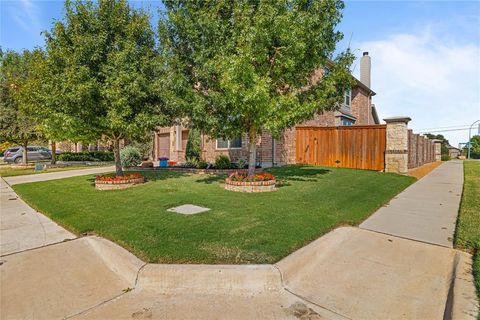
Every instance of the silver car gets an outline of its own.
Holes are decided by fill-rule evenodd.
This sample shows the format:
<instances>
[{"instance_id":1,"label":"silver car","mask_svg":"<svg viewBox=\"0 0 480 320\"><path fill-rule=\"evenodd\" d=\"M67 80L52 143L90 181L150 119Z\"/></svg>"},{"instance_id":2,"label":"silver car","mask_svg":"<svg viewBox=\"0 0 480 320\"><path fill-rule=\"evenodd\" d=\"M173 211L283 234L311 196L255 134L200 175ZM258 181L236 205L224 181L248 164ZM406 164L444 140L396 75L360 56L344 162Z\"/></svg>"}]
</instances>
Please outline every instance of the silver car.
<instances>
[{"instance_id":1,"label":"silver car","mask_svg":"<svg viewBox=\"0 0 480 320\"><path fill-rule=\"evenodd\" d=\"M51 159L51 151L47 148L40 146L27 146L27 160L30 161L47 160ZM6 162L21 163L23 160L23 153L24 147L19 146L9 148L4 152L4 156L3 160Z\"/></svg>"}]
</instances>

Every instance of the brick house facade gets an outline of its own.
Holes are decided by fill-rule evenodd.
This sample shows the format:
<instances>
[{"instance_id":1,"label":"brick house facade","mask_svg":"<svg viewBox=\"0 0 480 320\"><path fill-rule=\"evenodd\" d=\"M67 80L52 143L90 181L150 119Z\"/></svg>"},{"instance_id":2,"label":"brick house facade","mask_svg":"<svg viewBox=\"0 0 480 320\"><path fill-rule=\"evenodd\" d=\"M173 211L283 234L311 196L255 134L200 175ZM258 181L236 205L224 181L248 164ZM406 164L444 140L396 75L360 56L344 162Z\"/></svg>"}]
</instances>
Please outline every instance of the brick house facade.
<instances>
[{"instance_id":1,"label":"brick house facade","mask_svg":"<svg viewBox=\"0 0 480 320\"><path fill-rule=\"evenodd\" d=\"M361 80L355 79L355 84L350 91L346 94L344 102L337 111L329 111L317 114L310 120L298 124L297 126L327 126L360 125L378 124L379 120L372 98L375 94L370 88L370 57L365 52L361 62ZM296 128L292 127L285 130L279 139L274 139L268 131L264 130L257 141L257 164L263 167L295 163L296 159ZM167 157L171 160L184 163L186 145L188 138L188 128L180 126L158 128L155 133L154 140L154 155L156 160L160 157ZM231 161L235 162L241 159L248 161L248 141L246 136L236 140L227 142L204 135L201 138L201 145L202 159L208 162L214 162L217 155L226 155L230 157ZM368 64L368 69L363 65Z\"/></svg>"}]
</instances>

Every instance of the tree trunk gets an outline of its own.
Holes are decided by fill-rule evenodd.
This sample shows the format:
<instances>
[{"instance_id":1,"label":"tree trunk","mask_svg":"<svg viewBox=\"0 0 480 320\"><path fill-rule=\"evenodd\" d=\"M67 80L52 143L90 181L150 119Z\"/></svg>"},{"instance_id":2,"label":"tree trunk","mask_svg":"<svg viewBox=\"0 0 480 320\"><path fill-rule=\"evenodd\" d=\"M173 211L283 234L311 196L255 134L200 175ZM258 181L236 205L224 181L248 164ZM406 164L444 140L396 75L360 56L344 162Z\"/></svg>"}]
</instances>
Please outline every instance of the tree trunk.
<instances>
[{"instance_id":1,"label":"tree trunk","mask_svg":"<svg viewBox=\"0 0 480 320\"><path fill-rule=\"evenodd\" d=\"M25 142L23 146L22 165L23 164L25 166L29 165L28 164L28 142Z\"/></svg>"},{"instance_id":2,"label":"tree trunk","mask_svg":"<svg viewBox=\"0 0 480 320\"><path fill-rule=\"evenodd\" d=\"M56 143L57 142L53 141L51 143L51 151L52 153L51 164L56 164Z\"/></svg>"},{"instance_id":3,"label":"tree trunk","mask_svg":"<svg viewBox=\"0 0 480 320\"><path fill-rule=\"evenodd\" d=\"M248 172L248 176L251 176L255 174L256 160L256 133L249 132L249 153Z\"/></svg>"},{"instance_id":4,"label":"tree trunk","mask_svg":"<svg viewBox=\"0 0 480 320\"><path fill-rule=\"evenodd\" d=\"M115 164L116 176L123 176L123 172L120 157L120 140L119 138L115 138L114 141L114 150Z\"/></svg>"}]
</instances>

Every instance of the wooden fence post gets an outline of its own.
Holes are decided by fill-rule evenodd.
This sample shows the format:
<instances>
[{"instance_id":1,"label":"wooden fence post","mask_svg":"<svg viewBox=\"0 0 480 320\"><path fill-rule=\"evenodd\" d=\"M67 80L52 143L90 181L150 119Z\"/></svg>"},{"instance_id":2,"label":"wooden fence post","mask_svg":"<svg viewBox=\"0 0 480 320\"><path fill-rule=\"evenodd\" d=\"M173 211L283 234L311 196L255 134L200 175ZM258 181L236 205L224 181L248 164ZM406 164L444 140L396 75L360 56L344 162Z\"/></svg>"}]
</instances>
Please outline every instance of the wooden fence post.
<instances>
[{"instance_id":1,"label":"wooden fence post","mask_svg":"<svg viewBox=\"0 0 480 320\"><path fill-rule=\"evenodd\" d=\"M393 117L384 119L387 125L386 128L386 139L385 162L385 172L393 172L401 174L407 174L408 172L408 122L412 119L408 117Z\"/></svg>"}]
</instances>

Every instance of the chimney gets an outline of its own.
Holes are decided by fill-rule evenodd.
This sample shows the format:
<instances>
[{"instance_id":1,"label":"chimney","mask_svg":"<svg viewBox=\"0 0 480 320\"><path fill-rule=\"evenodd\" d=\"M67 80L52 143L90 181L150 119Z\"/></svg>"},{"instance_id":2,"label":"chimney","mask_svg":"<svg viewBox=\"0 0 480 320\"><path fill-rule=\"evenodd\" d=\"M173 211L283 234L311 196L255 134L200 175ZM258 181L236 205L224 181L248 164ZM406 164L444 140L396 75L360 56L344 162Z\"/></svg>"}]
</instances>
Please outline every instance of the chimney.
<instances>
[{"instance_id":1,"label":"chimney","mask_svg":"<svg viewBox=\"0 0 480 320\"><path fill-rule=\"evenodd\" d=\"M368 87L370 88L371 82L371 59L367 52L363 52L363 55L360 62L360 81Z\"/></svg>"}]
</instances>

